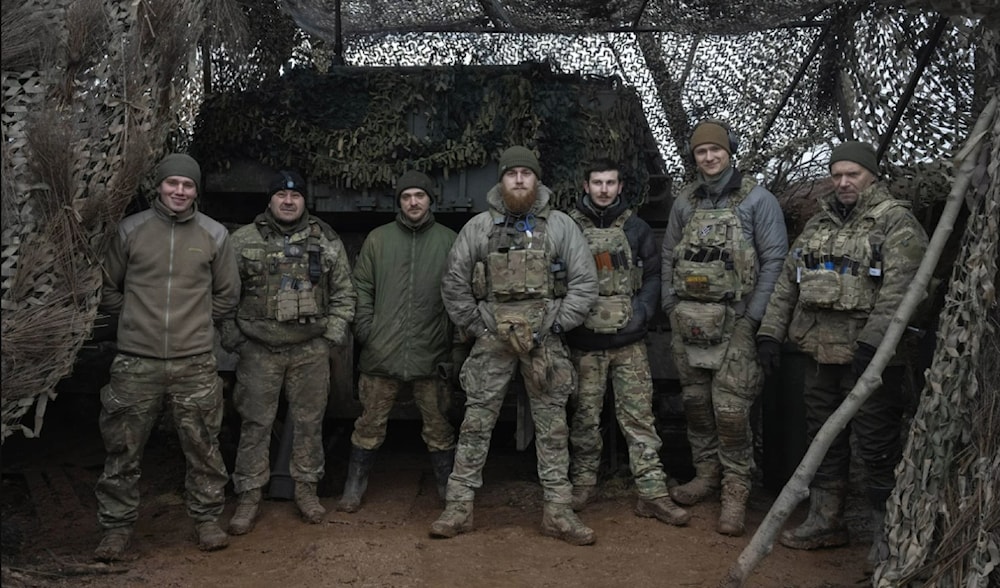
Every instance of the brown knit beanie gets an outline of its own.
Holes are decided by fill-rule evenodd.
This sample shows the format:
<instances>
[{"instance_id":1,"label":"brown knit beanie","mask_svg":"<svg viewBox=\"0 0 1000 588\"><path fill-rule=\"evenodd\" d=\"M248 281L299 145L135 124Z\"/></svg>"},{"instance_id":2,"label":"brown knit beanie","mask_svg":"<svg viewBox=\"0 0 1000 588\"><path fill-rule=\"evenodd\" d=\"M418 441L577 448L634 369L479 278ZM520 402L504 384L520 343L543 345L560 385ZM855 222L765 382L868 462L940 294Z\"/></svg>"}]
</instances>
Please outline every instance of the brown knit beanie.
<instances>
[{"instance_id":1,"label":"brown knit beanie","mask_svg":"<svg viewBox=\"0 0 1000 588\"><path fill-rule=\"evenodd\" d=\"M714 122L704 122L697 125L690 139L690 147L692 151L697 147L704 144L712 144L717 145L723 149L730 155L732 155L729 134L723 126Z\"/></svg>"},{"instance_id":2,"label":"brown knit beanie","mask_svg":"<svg viewBox=\"0 0 1000 588\"><path fill-rule=\"evenodd\" d=\"M512 146L504 151L500 156L498 170L498 178L501 178L507 170L516 167L525 167L531 169L538 178L541 179L541 170L538 158L532 151L523 146Z\"/></svg>"},{"instance_id":3,"label":"brown knit beanie","mask_svg":"<svg viewBox=\"0 0 1000 588\"><path fill-rule=\"evenodd\" d=\"M831 165L839 161L850 161L858 164L864 167L870 171L876 176L880 174L876 153L872 146L866 143L855 141L845 141L833 149L829 164Z\"/></svg>"},{"instance_id":4,"label":"brown knit beanie","mask_svg":"<svg viewBox=\"0 0 1000 588\"><path fill-rule=\"evenodd\" d=\"M410 188L418 188L424 191L429 196L432 202L436 197L433 181L425 174L416 170L408 170L397 179L395 186L395 193L398 201L403 191Z\"/></svg>"},{"instance_id":5,"label":"brown knit beanie","mask_svg":"<svg viewBox=\"0 0 1000 588\"><path fill-rule=\"evenodd\" d=\"M197 190L200 195L201 173L199 164L189 155L177 153L173 153L164 157L158 165L155 174L155 182L158 187L165 178L172 176L179 176L188 178L194 181Z\"/></svg>"}]
</instances>

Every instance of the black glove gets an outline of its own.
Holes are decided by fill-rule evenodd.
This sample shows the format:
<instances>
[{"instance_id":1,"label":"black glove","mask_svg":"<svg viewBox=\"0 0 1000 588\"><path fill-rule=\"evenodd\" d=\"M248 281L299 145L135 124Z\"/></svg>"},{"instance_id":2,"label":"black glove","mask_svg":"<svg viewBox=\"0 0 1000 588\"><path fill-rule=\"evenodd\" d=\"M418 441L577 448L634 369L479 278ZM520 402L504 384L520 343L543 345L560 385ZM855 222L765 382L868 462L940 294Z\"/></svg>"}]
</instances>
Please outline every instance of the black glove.
<instances>
[{"instance_id":1,"label":"black glove","mask_svg":"<svg viewBox=\"0 0 1000 588\"><path fill-rule=\"evenodd\" d=\"M758 360L765 375L769 376L776 371L780 365L781 357L781 345L777 340L765 336L757 337L757 348Z\"/></svg>"},{"instance_id":2,"label":"black glove","mask_svg":"<svg viewBox=\"0 0 1000 588\"><path fill-rule=\"evenodd\" d=\"M865 371L872 360L876 352L876 348L866 343L859 342L858 347L854 354L851 365L853 374L858 378Z\"/></svg>"}]
</instances>

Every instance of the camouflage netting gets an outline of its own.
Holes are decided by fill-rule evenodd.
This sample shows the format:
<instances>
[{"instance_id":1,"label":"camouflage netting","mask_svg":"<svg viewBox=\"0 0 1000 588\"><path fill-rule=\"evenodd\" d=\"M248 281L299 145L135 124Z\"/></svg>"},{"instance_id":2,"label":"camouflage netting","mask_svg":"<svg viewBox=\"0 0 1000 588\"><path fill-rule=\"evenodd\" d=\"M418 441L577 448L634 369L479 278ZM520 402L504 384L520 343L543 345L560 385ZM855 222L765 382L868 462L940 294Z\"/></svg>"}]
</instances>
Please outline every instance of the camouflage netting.
<instances>
[{"instance_id":1,"label":"camouflage netting","mask_svg":"<svg viewBox=\"0 0 1000 588\"><path fill-rule=\"evenodd\" d=\"M777 194L823 174L830 144L851 137L878 143L897 193L918 203L945 196L951 183L950 154L967 139L972 123L997 90L1000 16L996 0L891 0L848 2L821 0L451 0L412 2L377 0L30 0L2 3L2 346L2 435L38 435L56 382L67 374L96 317L101 252L112 229L154 163L167 150L189 146L202 91L216 101L243 89L260 95L294 70L336 73L338 66L503 66L544 61L546 72L615 78L638 93L668 175L679 180L692 172L681 154L693 123L707 115L729 120L743 138L739 165L758 174ZM938 577L969 578L941 585L986 586L978 580L997 570L996 475L996 354L984 351L996 312L997 132L994 124L987 175L979 177L983 197L970 200L973 214L962 259L953 276L937 354L921 414L928 436L911 442L901 479L920 490L898 493L900 531L889 538L898 546L884 578ZM280 145L262 160L304 165L341 181L383 183L392 164L374 162L359 175L318 151ZM500 143L489 120L476 144L466 144L460 157L479 162L494 155ZM455 172L446 139L443 148L414 152L442 173ZM554 138L528 115L517 122L526 141L543 147ZM315 99L338 105L338 92L327 91Z\"/></svg>"}]
</instances>

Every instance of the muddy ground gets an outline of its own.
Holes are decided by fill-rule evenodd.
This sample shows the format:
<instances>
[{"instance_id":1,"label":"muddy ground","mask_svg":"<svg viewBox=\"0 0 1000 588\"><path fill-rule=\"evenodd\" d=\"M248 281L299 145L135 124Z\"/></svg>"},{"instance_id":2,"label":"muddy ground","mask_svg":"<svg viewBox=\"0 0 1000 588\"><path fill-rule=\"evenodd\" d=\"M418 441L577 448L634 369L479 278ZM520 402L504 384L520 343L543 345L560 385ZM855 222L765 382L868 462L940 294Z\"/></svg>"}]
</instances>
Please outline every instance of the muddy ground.
<instances>
[{"instance_id":1,"label":"muddy ground","mask_svg":"<svg viewBox=\"0 0 1000 588\"><path fill-rule=\"evenodd\" d=\"M475 503L475 531L450 540L430 540L426 530L441 510L418 428L407 422L392 422L388 442L379 455L361 511L350 515L333 510L345 475L348 423L330 425L328 471L319 491L329 514L320 526L302 523L292 501L267 500L254 532L232 539L228 549L210 554L198 551L183 502L183 459L172 431L156 430L147 448L141 484L142 506L129 561L113 565L93 563L90 556L99 539L92 488L103 466L103 450L96 424L96 403L61 397L52 404L40 439L9 438L2 448L3 586L144 586L193 587L346 586L362 587L571 586L716 586L747 543L773 501L774 493L756 486L751 497L748 536L729 538L714 532L720 503L711 502L692 507L692 523L681 529L632 515L635 495L620 455L608 460L618 465L605 476L600 500L580 515L599 537L595 546L576 547L540 535L541 491L535 476L533 451L517 452L512 426L498 426L485 474L486 482ZM852 544L849 548L801 553L776 545L747 584L760 587L852 587L866 584L862 569L870 534L861 496L852 496ZM663 454L667 464L684 461L668 447ZM226 523L235 506L231 494L222 520ZM805 510L800 506L792 521L801 521Z\"/></svg>"}]
</instances>

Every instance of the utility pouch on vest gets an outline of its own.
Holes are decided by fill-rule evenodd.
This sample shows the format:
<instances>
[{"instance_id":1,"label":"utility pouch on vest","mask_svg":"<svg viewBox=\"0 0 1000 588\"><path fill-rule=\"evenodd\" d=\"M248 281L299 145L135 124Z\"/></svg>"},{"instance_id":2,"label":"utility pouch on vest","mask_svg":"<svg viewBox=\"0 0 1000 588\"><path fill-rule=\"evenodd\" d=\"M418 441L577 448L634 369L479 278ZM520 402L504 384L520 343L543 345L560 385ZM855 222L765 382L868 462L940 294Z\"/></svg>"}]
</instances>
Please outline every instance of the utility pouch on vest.
<instances>
[{"instance_id":1,"label":"utility pouch on vest","mask_svg":"<svg viewBox=\"0 0 1000 588\"><path fill-rule=\"evenodd\" d=\"M544 250L536 249L511 248L504 251L490 253L487 259L493 292L499 301L530 298L544 295L549 269Z\"/></svg>"},{"instance_id":2,"label":"utility pouch on vest","mask_svg":"<svg viewBox=\"0 0 1000 588\"><path fill-rule=\"evenodd\" d=\"M693 367L709 369L720 369L725 354L736 314L725 304L698 302L682 300L677 304L674 314L689 363Z\"/></svg>"},{"instance_id":3,"label":"utility pouch on vest","mask_svg":"<svg viewBox=\"0 0 1000 588\"><path fill-rule=\"evenodd\" d=\"M626 295L615 295L613 296L599 296L597 302L590 310L584 322L585 327L599 334L613 334L628 324L632 317L632 309L631 298Z\"/></svg>"},{"instance_id":4,"label":"utility pouch on vest","mask_svg":"<svg viewBox=\"0 0 1000 588\"><path fill-rule=\"evenodd\" d=\"M841 282L841 287L840 306L845 310L870 310L874 308L875 296L875 290L872 285L871 278L862 275L842 274L838 276Z\"/></svg>"},{"instance_id":5,"label":"utility pouch on vest","mask_svg":"<svg viewBox=\"0 0 1000 588\"><path fill-rule=\"evenodd\" d=\"M832 309L841 297L841 275L832 270L826 269L802 269L799 286L799 301L805 308L824 309Z\"/></svg>"},{"instance_id":6,"label":"utility pouch on vest","mask_svg":"<svg viewBox=\"0 0 1000 588\"><path fill-rule=\"evenodd\" d=\"M299 302L299 292L294 289L295 280L287 276L283 276L281 280L280 288L276 296L276 306L275 319L280 322L292 321L298 318Z\"/></svg>"},{"instance_id":7,"label":"utility pouch on vest","mask_svg":"<svg viewBox=\"0 0 1000 588\"><path fill-rule=\"evenodd\" d=\"M310 281L299 282L298 297L298 317L300 322L308 321L313 322L319 313L314 290Z\"/></svg>"},{"instance_id":8,"label":"utility pouch on vest","mask_svg":"<svg viewBox=\"0 0 1000 588\"><path fill-rule=\"evenodd\" d=\"M718 302L724 300L736 298L739 293L739 289L734 287L731 270L727 271L726 262L721 259L710 261L702 261L694 262L678 258L675 262L673 277L673 285L678 296L683 299L711 302Z\"/></svg>"},{"instance_id":9,"label":"utility pouch on vest","mask_svg":"<svg viewBox=\"0 0 1000 588\"><path fill-rule=\"evenodd\" d=\"M509 344L513 350L519 354L529 353L535 346L544 320L547 303L543 300L526 300L524 301L508 302L496 305L495 316L498 337Z\"/></svg>"},{"instance_id":10,"label":"utility pouch on vest","mask_svg":"<svg viewBox=\"0 0 1000 588\"><path fill-rule=\"evenodd\" d=\"M551 264L551 268L553 279L553 296L557 298L565 297L568 293L568 284L567 269L565 261L561 259L557 259Z\"/></svg>"},{"instance_id":11,"label":"utility pouch on vest","mask_svg":"<svg viewBox=\"0 0 1000 588\"><path fill-rule=\"evenodd\" d=\"M477 261L474 266L472 281L472 291L473 295L476 300L483 300L487 298L488 294L488 289L486 277L485 266L482 261Z\"/></svg>"}]
</instances>

